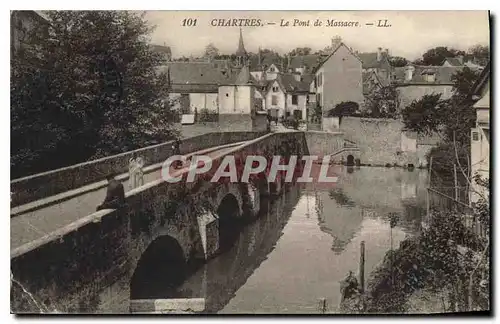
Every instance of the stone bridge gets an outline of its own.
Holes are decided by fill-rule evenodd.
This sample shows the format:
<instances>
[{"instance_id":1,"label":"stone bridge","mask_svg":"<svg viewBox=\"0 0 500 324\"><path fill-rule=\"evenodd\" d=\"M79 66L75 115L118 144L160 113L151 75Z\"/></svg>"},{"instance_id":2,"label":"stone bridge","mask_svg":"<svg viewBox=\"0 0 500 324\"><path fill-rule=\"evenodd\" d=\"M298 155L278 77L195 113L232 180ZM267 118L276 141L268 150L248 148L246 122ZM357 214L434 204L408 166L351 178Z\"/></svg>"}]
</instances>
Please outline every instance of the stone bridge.
<instances>
[{"instance_id":1,"label":"stone bridge","mask_svg":"<svg viewBox=\"0 0 500 324\"><path fill-rule=\"evenodd\" d=\"M319 155L337 155L357 148L345 144L342 133L302 132L289 132L263 135L258 133L242 134L213 134L204 138L213 140L211 148L192 145L190 154L209 154L213 161L213 168L204 175L197 175L194 182L167 183L161 178L158 163L150 164L145 172L148 178L143 186L126 192L126 206L118 210L93 211L105 194L105 182L100 181L104 172L112 166L122 171L131 152L85 164L14 181L11 186L17 204L11 211L11 309L13 313L34 312L129 313L131 299L141 299L143 282L162 279L147 277L150 269L164 267L164 276L174 283L181 283L200 264L222 252L231 244L235 229L255 220L265 201L283 191L283 177L269 183L264 173L247 183L213 182L207 181L226 155L234 155L237 160L244 161L247 155L267 156L268 160L274 155ZM168 144L142 149L141 154L151 157L153 163L172 155ZM46 186L37 191L29 190L41 184L44 178ZM62 182L63 177L71 178L70 185ZM179 171L185 177L187 168ZM187 139L187 143L195 143L199 141Z\"/></svg>"}]
</instances>

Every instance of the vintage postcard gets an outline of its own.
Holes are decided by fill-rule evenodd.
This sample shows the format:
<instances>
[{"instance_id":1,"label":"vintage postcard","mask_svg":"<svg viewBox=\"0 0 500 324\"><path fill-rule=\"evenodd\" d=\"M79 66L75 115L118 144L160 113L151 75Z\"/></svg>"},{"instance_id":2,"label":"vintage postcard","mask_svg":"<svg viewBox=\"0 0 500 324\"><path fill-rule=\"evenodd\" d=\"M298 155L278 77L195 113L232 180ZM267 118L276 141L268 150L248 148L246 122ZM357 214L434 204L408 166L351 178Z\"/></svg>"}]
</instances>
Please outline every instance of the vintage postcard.
<instances>
[{"instance_id":1,"label":"vintage postcard","mask_svg":"<svg viewBox=\"0 0 500 324\"><path fill-rule=\"evenodd\" d=\"M11 11L11 209L10 228L11 312L15 314L372 314L490 314L490 75L490 14L485 11Z\"/></svg>"}]
</instances>

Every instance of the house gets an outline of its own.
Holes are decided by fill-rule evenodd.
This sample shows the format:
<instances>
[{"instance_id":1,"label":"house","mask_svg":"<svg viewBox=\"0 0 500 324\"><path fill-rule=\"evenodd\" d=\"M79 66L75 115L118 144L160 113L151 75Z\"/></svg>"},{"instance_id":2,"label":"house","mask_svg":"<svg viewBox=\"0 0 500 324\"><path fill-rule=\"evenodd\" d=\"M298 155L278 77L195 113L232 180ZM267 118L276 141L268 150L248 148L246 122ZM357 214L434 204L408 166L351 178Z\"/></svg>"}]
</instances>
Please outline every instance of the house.
<instances>
[{"instance_id":1,"label":"house","mask_svg":"<svg viewBox=\"0 0 500 324\"><path fill-rule=\"evenodd\" d=\"M256 110L255 99L255 85L249 70L248 66L244 66L234 78L222 83L218 88L219 105L218 110L219 114L229 114L254 115Z\"/></svg>"},{"instance_id":2,"label":"house","mask_svg":"<svg viewBox=\"0 0 500 324\"><path fill-rule=\"evenodd\" d=\"M22 49L31 44L30 34L36 31L40 31L48 36L48 32L49 22L35 11L27 11L12 11L11 14L10 30L11 34L11 56L19 53Z\"/></svg>"},{"instance_id":3,"label":"house","mask_svg":"<svg viewBox=\"0 0 500 324\"><path fill-rule=\"evenodd\" d=\"M316 68L315 78L316 101L322 108L323 114L332 109L338 104L349 101L355 102L362 106L364 100L363 93L362 66L362 62L359 57L352 52L344 43L340 43L334 51Z\"/></svg>"},{"instance_id":4,"label":"house","mask_svg":"<svg viewBox=\"0 0 500 324\"><path fill-rule=\"evenodd\" d=\"M220 68L216 68L212 63L204 62L170 62L166 65L162 66L159 70L169 73L170 83L170 97L175 103L174 108L178 109L184 114L192 114L196 111L200 111L206 109L210 111L218 111L219 107L218 103L219 89L219 85L229 82L234 76L234 71L230 69Z\"/></svg>"},{"instance_id":5,"label":"house","mask_svg":"<svg viewBox=\"0 0 500 324\"><path fill-rule=\"evenodd\" d=\"M464 62L463 61L464 57L460 55L459 56L453 57L449 57L445 58L444 62L443 62L442 66L449 67L457 67L464 66Z\"/></svg>"},{"instance_id":6,"label":"house","mask_svg":"<svg viewBox=\"0 0 500 324\"><path fill-rule=\"evenodd\" d=\"M413 102L413 101L421 99L424 95L441 94L441 99L449 99L453 93L453 85L452 76L463 69L463 67L427 66L409 65L407 66L394 68L394 72L392 80L392 84L397 88L399 94L400 108L403 109Z\"/></svg>"},{"instance_id":7,"label":"house","mask_svg":"<svg viewBox=\"0 0 500 324\"><path fill-rule=\"evenodd\" d=\"M475 68L477 69L482 67L474 61L477 61L474 59L466 59L463 55L459 55L455 57L446 57L442 65L442 66L449 67L463 67L465 66L471 68Z\"/></svg>"},{"instance_id":8,"label":"house","mask_svg":"<svg viewBox=\"0 0 500 324\"><path fill-rule=\"evenodd\" d=\"M283 117L293 116L298 119L307 120L308 113L307 106L309 101L310 89L311 84L314 78L313 75L302 75L297 72L293 73L281 73L277 75L276 79L268 84L265 103L265 108L271 116L280 118Z\"/></svg>"},{"instance_id":9,"label":"house","mask_svg":"<svg viewBox=\"0 0 500 324\"><path fill-rule=\"evenodd\" d=\"M322 61L326 59L329 55L313 54L308 55L301 55L289 57L289 60L287 65L288 69L288 72L298 72L302 74L307 74L314 73L315 69L320 65Z\"/></svg>"},{"instance_id":10,"label":"house","mask_svg":"<svg viewBox=\"0 0 500 324\"><path fill-rule=\"evenodd\" d=\"M490 64L488 64L482 72L478 80L474 85L472 89L472 98L475 102L472 107L476 112L476 127L471 130L471 174L473 177L477 175L485 180L489 180L490 166L490 79ZM488 198L488 190L480 186L474 181L472 181L471 194L471 202L477 202L481 196Z\"/></svg>"},{"instance_id":11,"label":"house","mask_svg":"<svg viewBox=\"0 0 500 324\"><path fill-rule=\"evenodd\" d=\"M388 79L392 67L389 60L389 49L382 50L380 46L376 52L372 52L356 53L362 62L362 67L364 72L369 72L374 71L378 74L382 75Z\"/></svg>"}]
</instances>

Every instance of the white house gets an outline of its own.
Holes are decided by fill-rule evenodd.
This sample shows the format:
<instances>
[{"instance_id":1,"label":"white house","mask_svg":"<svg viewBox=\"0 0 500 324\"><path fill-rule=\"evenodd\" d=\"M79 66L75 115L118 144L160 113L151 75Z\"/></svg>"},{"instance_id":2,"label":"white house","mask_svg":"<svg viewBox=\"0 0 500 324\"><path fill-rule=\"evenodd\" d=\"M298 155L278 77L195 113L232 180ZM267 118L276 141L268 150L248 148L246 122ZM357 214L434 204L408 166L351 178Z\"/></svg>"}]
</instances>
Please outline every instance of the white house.
<instances>
[{"instance_id":1,"label":"white house","mask_svg":"<svg viewBox=\"0 0 500 324\"><path fill-rule=\"evenodd\" d=\"M476 127L471 130L471 174L473 177L478 175L485 180L489 180L490 164L490 64L483 71L478 81L475 85L472 93L473 99L477 100L473 106L476 112ZM480 199L481 195L485 197L489 194L488 190L476 184L474 180L471 192L471 203Z\"/></svg>"},{"instance_id":2,"label":"white house","mask_svg":"<svg viewBox=\"0 0 500 324\"><path fill-rule=\"evenodd\" d=\"M298 119L307 120L308 113L307 106L309 99L311 84L313 81L313 75L302 75L299 73L279 73L274 81L269 83L267 89L265 108L271 116L280 118L283 117L294 116Z\"/></svg>"}]
</instances>

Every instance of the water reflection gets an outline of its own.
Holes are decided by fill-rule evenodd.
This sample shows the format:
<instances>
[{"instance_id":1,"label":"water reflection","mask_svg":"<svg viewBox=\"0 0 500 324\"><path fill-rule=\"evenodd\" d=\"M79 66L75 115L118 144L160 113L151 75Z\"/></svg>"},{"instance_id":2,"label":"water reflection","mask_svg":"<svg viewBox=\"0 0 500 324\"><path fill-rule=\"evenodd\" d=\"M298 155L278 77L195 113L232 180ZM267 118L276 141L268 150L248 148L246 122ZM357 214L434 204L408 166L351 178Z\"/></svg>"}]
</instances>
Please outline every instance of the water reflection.
<instances>
[{"instance_id":1,"label":"water reflection","mask_svg":"<svg viewBox=\"0 0 500 324\"><path fill-rule=\"evenodd\" d=\"M260 217L253 223L244 228L231 249L206 264L181 286L180 291L184 291L186 296L206 298L207 313L285 313L318 314L319 300L326 298L327 312L335 312L340 301L340 282L348 271L357 271L360 241L365 241L366 246L365 269L367 276L383 258L393 243L395 248L406 236L418 233L421 218L425 211L425 186L426 176L420 171L409 172L403 169L392 169L363 167L350 170L344 167L341 171L340 181L335 188L320 188L312 184L291 186L282 196L271 202L267 201ZM396 226L391 229L389 213L396 213L398 220Z\"/></svg>"},{"instance_id":2,"label":"water reflection","mask_svg":"<svg viewBox=\"0 0 500 324\"><path fill-rule=\"evenodd\" d=\"M192 292L192 297L204 297L206 304L206 312L213 313L220 310L234 297L234 293L243 285L249 277L267 257L274 248L293 210L299 199L302 189L299 184L286 189L282 196L273 201L264 200L260 217L253 223L248 225L242 232L232 248L220 256L210 261L186 281L179 289ZM195 295L194 291L199 291Z\"/></svg>"}]
</instances>

